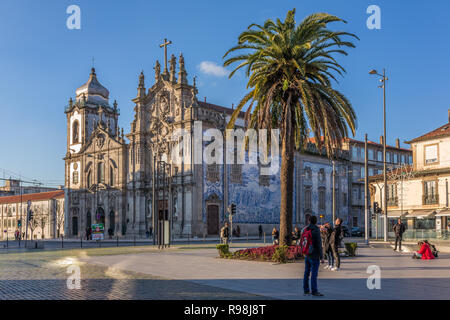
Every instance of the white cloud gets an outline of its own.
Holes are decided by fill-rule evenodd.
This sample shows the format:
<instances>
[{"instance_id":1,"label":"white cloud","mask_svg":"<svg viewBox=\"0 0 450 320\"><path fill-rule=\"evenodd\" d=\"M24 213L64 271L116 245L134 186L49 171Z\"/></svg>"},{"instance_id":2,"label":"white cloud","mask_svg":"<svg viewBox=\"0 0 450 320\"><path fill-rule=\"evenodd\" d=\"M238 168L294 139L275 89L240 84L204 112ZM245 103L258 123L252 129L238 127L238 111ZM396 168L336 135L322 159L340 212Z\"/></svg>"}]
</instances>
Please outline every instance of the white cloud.
<instances>
[{"instance_id":1,"label":"white cloud","mask_svg":"<svg viewBox=\"0 0 450 320\"><path fill-rule=\"evenodd\" d=\"M228 70L214 62L208 61L202 61L199 66L198 66L201 72L205 74L220 77L228 76L230 72Z\"/></svg>"}]
</instances>

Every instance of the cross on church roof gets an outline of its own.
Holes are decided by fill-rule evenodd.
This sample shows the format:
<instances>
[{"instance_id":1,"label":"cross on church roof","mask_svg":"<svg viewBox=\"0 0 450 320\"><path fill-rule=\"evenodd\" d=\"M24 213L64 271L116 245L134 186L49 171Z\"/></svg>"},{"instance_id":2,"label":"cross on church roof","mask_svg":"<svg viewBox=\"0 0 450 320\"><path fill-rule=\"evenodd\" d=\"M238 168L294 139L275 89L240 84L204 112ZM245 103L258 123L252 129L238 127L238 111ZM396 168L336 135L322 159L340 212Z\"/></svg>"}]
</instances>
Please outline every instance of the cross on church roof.
<instances>
[{"instance_id":1,"label":"cross on church roof","mask_svg":"<svg viewBox=\"0 0 450 320\"><path fill-rule=\"evenodd\" d=\"M167 40L165 37L164 42L164 43L160 45L160 48L164 47L165 62L164 69L163 73L167 73L168 72L167 67L167 46L171 44L172 44L172 42Z\"/></svg>"}]
</instances>

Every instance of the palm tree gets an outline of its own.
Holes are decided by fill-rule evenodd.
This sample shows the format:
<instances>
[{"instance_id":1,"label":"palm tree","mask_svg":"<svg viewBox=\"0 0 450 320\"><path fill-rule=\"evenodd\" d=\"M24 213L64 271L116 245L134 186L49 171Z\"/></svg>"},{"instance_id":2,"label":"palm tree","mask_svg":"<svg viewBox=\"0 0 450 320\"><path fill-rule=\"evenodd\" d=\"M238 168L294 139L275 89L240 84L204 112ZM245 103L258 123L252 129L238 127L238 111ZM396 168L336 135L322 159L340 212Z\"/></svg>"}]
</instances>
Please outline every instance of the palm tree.
<instances>
[{"instance_id":1,"label":"palm tree","mask_svg":"<svg viewBox=\"0 0 450 320\"><path fill-rule=\"evenodd\" d=\"M263 25L253 24L240 34L237 45L225 53L224 59L231 53L237 51L237 55L227 58L224 63L224 67L239 62L238 66L230 73L230 78L243 67L248 78L247 89L251 89L242 99L235 110L228 124L228 128L232 129L239 113L245 105L249 104L245 117L249 127L259 129L280 128L282 153L280 180L281 184L280 227L280 242L285 245L290 244L292 227L294 154L295 148L302 150L311 134L315 137L315 142L319 151L325 149L328 156L333 157L350 130L354 136L356 125L356 116L348 99L340 92L332 88L331 80L337 81L335 75L342 76L345 70L333 56L337 54L347 55L345 47L353 48L355 44L342 38L358 38L353 34L341 31L332 31L326 27L331 22L347 22L337 17L323 12L310 15L297 25L294 19L295 9L288 12L284 22L279 19L275 22L269 19Z\"/></svg>"}]
</instances>

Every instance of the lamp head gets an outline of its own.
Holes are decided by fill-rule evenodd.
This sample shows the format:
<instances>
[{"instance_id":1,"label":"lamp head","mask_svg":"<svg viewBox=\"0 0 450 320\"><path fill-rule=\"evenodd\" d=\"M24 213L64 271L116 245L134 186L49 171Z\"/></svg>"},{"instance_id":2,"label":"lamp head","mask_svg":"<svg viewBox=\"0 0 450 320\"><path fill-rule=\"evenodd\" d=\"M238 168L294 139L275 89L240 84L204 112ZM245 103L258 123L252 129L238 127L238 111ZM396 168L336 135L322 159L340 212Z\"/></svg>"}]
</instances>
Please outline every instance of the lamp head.
<instances>
[{"instance_id":1,"label":"lamp head","mask_svg":"<svg viewBox=\"0 0 450 320\"><path fill-rule=\"evenodd\" d=\"M374 69L373 69L368 73L372 75L378 74L376 73L378 72Z\"/></svg>"}]
</instances>

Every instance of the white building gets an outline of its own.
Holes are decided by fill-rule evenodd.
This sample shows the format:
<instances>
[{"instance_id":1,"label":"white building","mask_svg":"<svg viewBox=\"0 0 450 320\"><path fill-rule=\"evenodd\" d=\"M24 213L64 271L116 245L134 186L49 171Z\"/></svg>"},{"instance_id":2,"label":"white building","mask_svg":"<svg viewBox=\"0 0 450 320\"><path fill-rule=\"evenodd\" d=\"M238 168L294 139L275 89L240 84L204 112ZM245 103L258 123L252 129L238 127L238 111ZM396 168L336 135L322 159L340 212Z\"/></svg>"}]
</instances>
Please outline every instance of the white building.
<instances>
[{"instance_id":1,"label":"white building","mask_svg":"<svg viewBox=\"0 0 450 320\"><path fill-rule=\"evenodd\" d=\"M388 216L390 220L389 229L392 236L392 224L399 218L405 219L407 223L407 232L404 237L411 238L447 238L450 230L449 187L448 182L450 178L450 109L448 123L408 142L412 146L413 156L413 166L395 169L388 174ZM383 203L384 199L383 184L383 175L377 175L370 178L371 186L372 202Z\"/></svg>"},{"instance_id":2,"label":"white building","mask_svg":"<svg viewBox=\"0 0 450 320\"><path fill-rule=\"evenodd\" d=\"M44 192L11 196L0 197L0 220L1 234L0 239L4 240L9 239L14 239L14 234L17 229L22 235L23 240L27 234L28 239L42 239L57 238L64 233L64 190L58 190L56 191ZM30 207L33 214L33 219L28 222L28 232L26 232L27 222L27 211L28 201L32 202Z\"/></svg>"}]
</instances>

